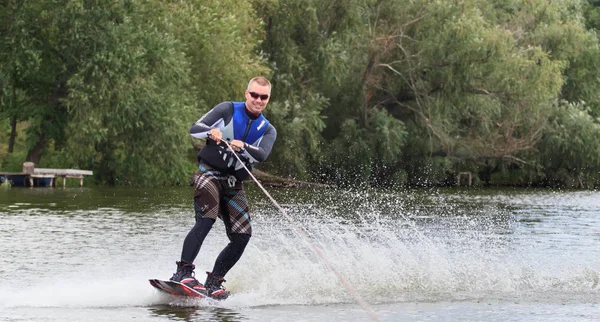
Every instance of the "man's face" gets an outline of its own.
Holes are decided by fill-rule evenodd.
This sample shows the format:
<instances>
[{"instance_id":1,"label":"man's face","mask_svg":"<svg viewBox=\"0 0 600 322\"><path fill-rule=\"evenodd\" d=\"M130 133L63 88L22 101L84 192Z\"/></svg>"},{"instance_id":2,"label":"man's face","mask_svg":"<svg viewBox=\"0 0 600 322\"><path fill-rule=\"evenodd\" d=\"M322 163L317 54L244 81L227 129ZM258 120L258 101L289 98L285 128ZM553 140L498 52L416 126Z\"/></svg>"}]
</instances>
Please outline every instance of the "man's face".
<instances>
[{"instance_id":1,"label":"man's face","mask_svg":"<svg viewBox=\"0 0 600 322\"><path fill-rule=\"evenodd\" d=\"M249 86L245 93L246 101L246 106L250 112L255 114L259 114L263 111L267 104L270 98L270 86L263 86L253 81Z\"/></svg>"}]
</instances>

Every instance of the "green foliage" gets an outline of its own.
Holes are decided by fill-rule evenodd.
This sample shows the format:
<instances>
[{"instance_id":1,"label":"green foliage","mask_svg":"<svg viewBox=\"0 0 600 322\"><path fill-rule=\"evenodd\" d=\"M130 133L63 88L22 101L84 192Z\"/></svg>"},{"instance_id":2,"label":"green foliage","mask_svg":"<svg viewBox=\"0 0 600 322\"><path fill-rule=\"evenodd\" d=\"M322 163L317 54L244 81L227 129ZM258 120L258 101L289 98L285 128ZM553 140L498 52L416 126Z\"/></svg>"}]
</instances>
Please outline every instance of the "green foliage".
<instances>
[{"instance_id":1,"label":"green foliage","mask_svg":"<svg viewBox=\"0 0 600 322\"><path fill-rule=\"evenodd\" d=\"M141 8L137 11L132 11L121 23L111 25L101 43L96 44L96 49L87 60L81 62L76 73L68 80L69 95L64 101L74 119L69 129L70 137L69 149L78 164L92 165L98 169L98 178L110 184L155 184L162 185L170 182L182 184L190 169L183 157L187 148L185 132L180 131L192 120L191 88L188 64L181 50L182 46L174 37L148 22L146 12Z\"/></svg>"},{"instance_id":2,"label":"green foliage","mask_svg":"<svg viewBox=\"0 0 600 322\"><path fill-rule=\"evenodd\" d=\"M26 151L25 150L22 150L8 154L5 155L4 164L2 170L8 172L22 172L23 166L23 159L24 161L26 155Z\"/></svg>"},{"instance_id":3,"label":"green foliage","mask_svg":"<svg viewBox=\"0 0 600 322\"><path fill-rule=\"evenodd\" d=\"M348 185L357 186L364 185L368 182L371 175L371 169L370 164L373 153L373 148L369 143L365 131L356 120L346 119L342 125L339 137L335 139L329 147L329 149L324 169L329 178L342 185Z\"/></svg>"},{"instance_id":4,"label":"green foliage","mask_svg":"<svg viewBox=\"0 0 600 322\"><path fill-rule=\"evenodd\" d=\"M491 177L490 184L495 185L500 185L523 186L531 186L535 182L539 180L539 177L532 176L532 172L522 169L518 169L513 171L501 171L494 173Z\"/></svg>"},{"instance_id":5,"label":"green foliage","mask_svg":"<svg viewBox=\"0 0 600 322\"><path fill-rule=\"evenodd\" d=\"M262 56L256 51L263 38L263 29L259 19L253 10L250 2L245 0L193 0L191 1L173 1L166 3L162 1L153 1L153 5L160 7L164 17L160 22L184 45L182 49L185 54L190 65L190 79L195 86L197 114L197 118L221 101L230 100L241 100L249 80L253 77L259 75L269 77L271 72ZM190 124L196 120L190 120Z\"/></svg>"},{"instance_id":6,"label":"green foliage","mask_svg":"<svg viewBox=\"0 0 600 322\"><path fill-rule=\"evenodd\" d=\"M413 163L408 166L409 177L408 180L408 184L412 186L432 186L448 184L454 184L455 176L456 174L454 170L456 168L454 162L456 161L449 158L439 157L430 157L417 163Z\"/></svg>"},{"instance_id":7,"label":"green foliage","mask_svg":"<svg viewBox=\"0 0 600 322\"><path fill-rule=\"evenodd\" d=\"M358 185L371 183L377 185L394 185L405 180L405 173L396 167L397 160L401 158L402 148L406 138L406 131L402 122L390 116L386 110L373 110L370 118L373 122L374 129L370 131L363 128L356 120L348 119L342 124L340 134L332 143L326 155L325 172L334 177L335 181L343 185Z\"/></svg>"},{"instance_id":8,"label":"green foliage","mask_svg":"<svg viewBox=\"0 0 600 322\"><path fill-rule=\"evenodd\" d=\"M71 0L59 0L51 4L43 1L12 2L7 5L9 19L3 29L9 31L3 39L2 66L10 67L2 73L2 113L8 117L15 115L21 120L27 120L28 157L39 164L94 169L98 182L110 184L137 184L146 185L185 184L193 166L185 157L191 147L188 134L189 125L213 105L222 100L232 99L234 94L241 96L248 80L256 74L269 74L261 59L254 54L260 30L249 4L232 1L159 2L108 1L95 3L83 3ZM53 157L54 152L68 158ZM50 159L43 161L41 154ZM12 51L9 45L17 45Z\"/></svg>"},{"instance_id":9,"label":"green foliage","mask_svg":"<svg viewBox=\"0 0 600 322\"><path fill-rule=\"evenodd\" d=\"M312 0L297 1L293 0L270 1L254 1L255 10L261 14L265 28L265 39L261 47L275 72L272 79L274 101L266 112L278 130L278 139L270 162L283 174L301 178L311 173L319 173L318 168L322 159L322 151L328 149L323 144L321 134L330 118L325 114L332 108L326 95L334 95L335 87L344 75L343 61L348 58L345 47L341 44L336 31L343 26L343 22L338 23L331 20L344 21L346 6L341 6L338 2L328 3ZM298 154L299 149L305 150L303 154ZM333 16L339 12L342 16Z\"/></svg>"},{"instance_id":10,"label":"green foliage","mask_svg":"<svg viewBox=\"0 0 600 322\"><path fill-rule=\"evenodd\" d=\"M475 181L509 184L545 184L582 187L600 184L600 148L598 143L600 107L600 47L598 37L598 0L555 1L535 0L397 1L361 0L237 0L145 1L116 0L83 2L74 0L24 1L8 0L0 3L0 156L5 168L20 168L25 157L42 165L93 169L100 183L156 185L185 183L192 170L192 141L188 135L189 125L214 105L224 100L240 100L249 78L259 75L269 76L273 84L272 99L265 113L279 132L270 160L260 167L284 176L331 181L345 185L418 185L453 184L458 171L472 171ZM17 120L15 152L7 155L12 120Z\"/></svg>"},{"instance_id":11,"label":"green foliage","mask_svg":"<svg viewBox=\"0 0 600 322\"><path fill-rule=\"evenodd\" d=\"M600 169L600 143L598 139L600 135L600 119L595 119L589 114L588 109L584 104L579 104L563 102L556 108L551 120L549 129L539 145L541 162L548 174L548 180L565 183L567 178L584 179L590 176L596 177Z\"/></svg>"},{"instance_id":12,"label":"green foliage","mask_svg":"<svg viewBox=\"0 0 600 322\"><path fill-rule=\"evenodd\" d=\"M595 29L596 31L600 31L600 0L588 0L584 2L584 12L585 20L587 28L591 29Z\"/></svg>"},{"instance_id":13,"label":"green foliage","mask_svg":"<svg viewBox=\"0 0 600 322\"><path fill-rule=\"evenodd\" d=\"M561 75L564 63L553 61L541 47L530 44L523 45L509 29L487 23L482 2L473 1L465 3L439 5L435 2L425 7L422 22L416 22L412 28L405 31L410 41L398 43L389 51L390 57L382 57L380 65L387 68L385 77L401 79L394 96L403 98L396 103L409 113L398 111L403 114L414 115L428 131L433 140L438 141L431 146L439 146L448 154L458 153L471 158L512 156L531 148L539 136L539 131L544 125L551 101L555 98L563 83ZM398 25L407 23L400 21Z\"/></svg>"},{"instance_id":14,"label":"green foliage","mask_svg":"<svg viewBox=\"0 0 600 322\"><path fill-rule=\"evenodd\" d=\"M320 114L321 106L327 106L327 101L321 96L308 93L304 98L293 97L289 100L281 100L273 103L269 106L267 114L271 122L278 128L283 129L278 131L276 143L268 164L271 168L276 170L283 175L294 176L300 179L306 179L309 164L319 162L321 155L321 150L319 133L323 130L325 124ZM297 153L302 150L305 153ZM312 107L307 110L306 106Z\"/></svg>"}]
</instances>

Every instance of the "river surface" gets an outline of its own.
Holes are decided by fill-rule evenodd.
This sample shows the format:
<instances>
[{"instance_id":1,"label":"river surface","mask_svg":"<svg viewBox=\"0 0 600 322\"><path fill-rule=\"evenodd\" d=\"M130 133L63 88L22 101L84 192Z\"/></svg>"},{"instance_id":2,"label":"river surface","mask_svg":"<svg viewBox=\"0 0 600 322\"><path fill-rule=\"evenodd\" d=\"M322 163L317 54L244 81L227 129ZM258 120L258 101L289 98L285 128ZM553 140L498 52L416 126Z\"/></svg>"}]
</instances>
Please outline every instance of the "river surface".
<instances>
[{"instance_id":1,"label":"river surface","mask_svg":"<svg viewBox=\"0 0 600 322\"><path fill-rule=\"evenodd\" d=\"M148 284L150 278L168 279L174 271L185 235L193 224L190 188L139 189L135 188L20 188L0 189L0 321L407 321L600 321L600 191L507 190L487 189L354 190L268 189L293 220L284 217L254 184L249 184L248 191L253 216L254 234L243 257L227 276L225 285L233 294L227 301L184 300L160 294ZM195 263L201 282L227 240L222 222L218 221L206 240ZM306 235L298 235L294 227L304 227ZM344 282L355 290L355 294L346 288Z\"/></svg>"}]
</instances>

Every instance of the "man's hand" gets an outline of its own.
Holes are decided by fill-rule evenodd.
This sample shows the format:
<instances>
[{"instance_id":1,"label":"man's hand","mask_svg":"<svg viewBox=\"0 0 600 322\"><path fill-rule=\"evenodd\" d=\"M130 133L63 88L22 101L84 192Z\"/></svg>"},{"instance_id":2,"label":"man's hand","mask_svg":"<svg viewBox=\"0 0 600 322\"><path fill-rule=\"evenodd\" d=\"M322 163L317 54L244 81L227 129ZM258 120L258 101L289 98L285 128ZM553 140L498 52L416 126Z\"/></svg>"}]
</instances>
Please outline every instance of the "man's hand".
<instances>
[{"instance_id":1,"label":"man's hand","mask_svg":"<svg viewBox=\"0 0 600 322\"><path fill-rule=\"evenodd\" d=\"M232 148L234 151L238 152L242 150L244 146L244 142L243 142L239 140L233 140L230 144Z\"/></svg>"},{"instance_id":2,"label":"man's hand","mask_svg":"<svg viewBox=\"0 0 600 322\"><path fill-rule=\"evenodd\" d=\"M219 144L222 138L222 134L220 130L215 128L216 129L211 129L209 133L209 138L213 140L218 144Z\"/></svg>"}]
</instances>

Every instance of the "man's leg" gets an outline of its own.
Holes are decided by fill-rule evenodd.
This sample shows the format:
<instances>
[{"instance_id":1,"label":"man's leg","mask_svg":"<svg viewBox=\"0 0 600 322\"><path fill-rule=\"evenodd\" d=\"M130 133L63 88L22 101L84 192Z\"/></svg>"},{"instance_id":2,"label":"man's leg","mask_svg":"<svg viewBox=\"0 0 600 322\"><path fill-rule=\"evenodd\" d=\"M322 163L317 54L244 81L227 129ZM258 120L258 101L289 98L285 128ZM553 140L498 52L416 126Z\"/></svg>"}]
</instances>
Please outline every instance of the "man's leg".
<instances>
[{"instance_id":1,"label":"man's leg","mask_svg":"<svg viewBox=\"0 0 600 322\"><path fill-rule=\"evenodd\" d=\"M186 237L184 241L181 256L181 261L187 263L192 264L200 250L200 249L205 238L211 229L215 221L214 219L208 218L198 218L194 226L189 232ZM196 207L196 204L193 205Z\"/></svg>"},{"instance_id":2,"label":"man's leg","mask_svg":"<svg viewBox=\"0 0 600 322\"><path fill-rule=\"evenodd\" d=\"M232 268L242 255L251 236L252 230L248 204L242 184L238 182L238 187L227 189L223 192L222 209L222 217L230 242L223 250L217 258L213 270L213 275L220 278L224 277L231 268Z\"/></svg>"},{"instance_id":3,"label":"man's leg","mask_svg":"<svg viewBox=\"0 0 600 322\"><path fill-rule=\"evenodd\" d=\"M217 258L213 269L212 274L216 277L224 277L227 273L237 262L240 259L251 236L252 235L247 234L243 234L231 233L229 236L230 242L221 252Z\"/></svg>"},{"instance_id":4,"label":"man's leg","mask_svg":"<svg viewBox=\"0 0 600 322\"><path fill-rule=\"evenodd\" d=\"M209 272L205 284L208 294L214 297L220 297L229 295L221 286L223 278L236 263L240 259L251 236L252 230L249 213L249 209L243 188L240 183L239 189L227 189L224 193L222 201L222 217L230 242L221 252L217 258L212 272Z\"/></svg>"},{"instance_id":5,"label":"man's leg","mask_svg":"<svg viewBox=\"0 0 600 322\"><path fill-rule=\"evenodd\" d=\"M181 256L181 261L177 263L178 267L176 272L171 279L177 281L189 280L190 284L200 284L193 277L193 273L194 267L193 263L198 253L205 238L211 229L219 213L219 186L216 179L208 172L198 171L194 177L194 198L195 224L186 237L183 244Z\"/></svg>"}]
</instances>

